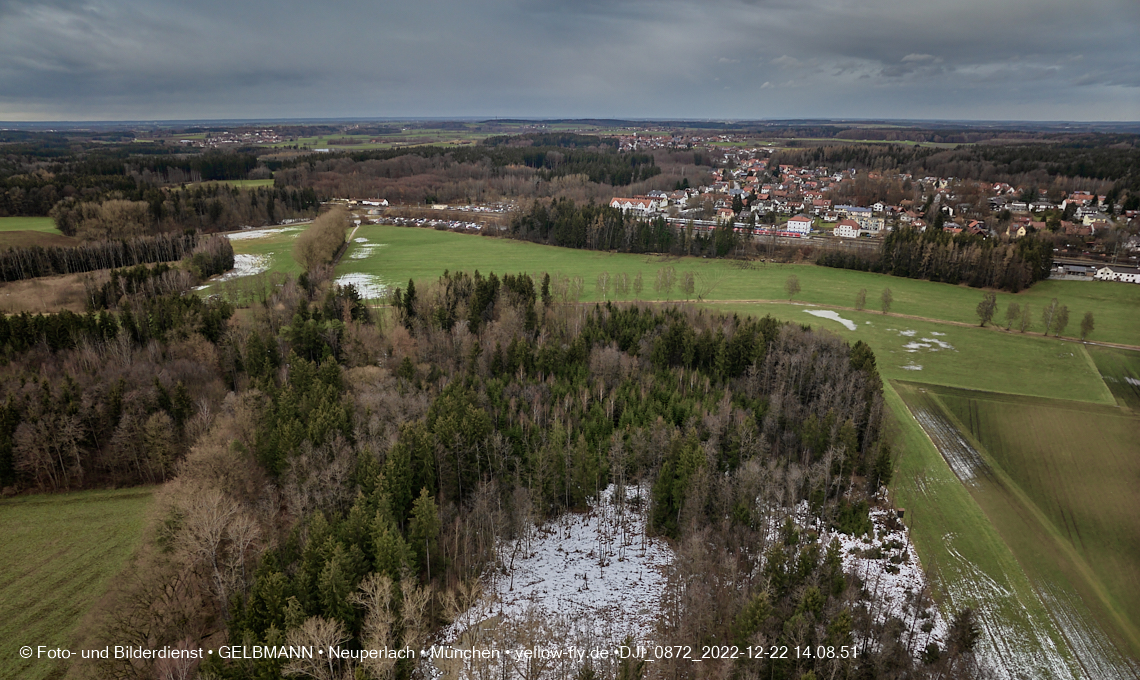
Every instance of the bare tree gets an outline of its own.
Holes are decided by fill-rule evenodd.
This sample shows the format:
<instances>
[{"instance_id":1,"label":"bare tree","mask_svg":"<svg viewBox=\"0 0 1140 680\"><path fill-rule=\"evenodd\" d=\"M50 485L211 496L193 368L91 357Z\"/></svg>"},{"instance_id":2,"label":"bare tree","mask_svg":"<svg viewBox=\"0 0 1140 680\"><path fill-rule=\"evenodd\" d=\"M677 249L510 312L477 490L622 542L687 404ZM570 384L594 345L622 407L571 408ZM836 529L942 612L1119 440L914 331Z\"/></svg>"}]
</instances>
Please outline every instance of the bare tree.
<instances>
[{"instance_id":1,"label":"bare tree","mask_svg":"<svg viewBox=\"0 0 1140 680\"><path fill-rule=\"evenodd\" d=\"M672 266L668 266L658 270L654 286L654 290L660 295L664 295L666 299L669 299L671 292L676 281L676 272Z\"/></svg>"},{"instance_id":2,"label":"bare tree","mask_svg":"<svg viewBox=\"0 0 1140 680\"><path fill-rule=\"evenodd\" d=\"M632 288L635 299L639 299L641 293L643 289L643 278L642 274L639 270L634 279L632 284Z\"/></svg>"},{"instance_id":3,"label":"bare tree","mask_svg":"<svg viewBox=\"0 0 1140 680\"><path fill-rule=\"evenodd\" d=\"M996 293L990 291L983 294L983 300L976 306L976 312L981 322L980 326L984 327L987 322L991 321L996 311L997 307Z\"/></svg>"},{"instance_id":4,"label":"bare tree","mask_svg":"<svg viewBox=\"0 0 1140 680\"><path fill-rule=\"evenodd\" d=\"M1066 305L1060 305L1057 309L1053 321L1054 335L1060 337L1069 322L1069 311Z\"/></svg>"},{"instance_id":5,"label":"bare tree","mask_svg":"<svg viewBox=\"0 0 1140 680\"><path fill-rule=\"evenodd\" d=\"M1019 324L1019 332L1024 333L1030 329L1032 324L1032 320L1030 308L1029 304L1025 304L1022 310L1021 318Z\"/></svg>"},{"instance_id":6,"label":"bare tree","mask_svg":"<svg viewBox=\"0 0 1140 680\"><path fill-rule=\"evenodd\" d=\"M790 302L801 291L801 286L797 275L793 274L788 276L785 282L784 289Z\"/></svg>"},{"instance_id":7,"label":"bare tree","mask_svg":"<svg viewBox=\"0 0 1140 680\"><path fill-rule=\"evenodd\" d=\"M1007 330L1011 330L1013 322L1018 320L1021 315L1020 305L1015 301L1011 301L1008 306L1006 312Z\"/></svg>"},{"instance_id":8,"label":"bare tree","mask_svg":"<svg viewBox=\"0 0 1140 680\"><path fill-rule=\"evenodd\" d=\"M880 297L882 314L886 314L890 312L892 301L893 303L893 295L890 288L884 288Z\"/></svg>"},{"instance_id":9,"label":"bare tree","mask_svg":"<svg viewBox=\"0 0 1140 680\"><path fill-rule=\"evenodd\" d=\"M1047 306L1043 309L1042 314L1043 334L1048 335L1054 324L1054 318L1058 310L1059 304L1057 299L1053 298Z\"/></svg>"},{"instance_id":10,"label":"bare tree","mask_svg":"<svg viewBox=\"0 0 1140 680\"><path fill-rule=\"evenodd\" d=\"M610 276L608 272L604 271L599 273L596 280L596 291L604 302L607 298L610 285Z\"/></svg>"},{"instance_id":11,"label":"bare tree","mask_svg":"<svg viewBox=\"0 0 1140 680\"><path fill-rule=\"evenodd\" d=\"M1081 323L1081 336L1082 341L1086 339L1089 334L1094 330L1094 319L1092 311L1085 313Z\"/></svg>"},{"instance_id":12,"label":"bare tree","mask_svg":"<svg viewBox=\"0 0 1140 680\"><path fill-rule=\"evenodd\" d=\"M681 290L687 300L691 299L694 295L696 286L695 277L692 271L687 271L682 275L681 286Z\"/></svg>"},{"instance_id":13,"label":"bare tree","mask_svg":"<svg viewBox=\"0 0 1140 680\"><path fill-rule=\"evenodd\" d=\"M289 646L316 648L322 650L338 647L350 639L341 622L317 616L308 619L299 627L289 631L287 635L287 642ZM326 651L324 655L318 654L311 658L291 658L283 669L283 675L308 677L316 680L340 680L343 676L352 677L350 670L342 668L338 660Z\"/></svg>"},{"instance_id":14,"label":"bare tree","mask_svg":"<svg viewBox=\"0 0 1140 680\"><path fill-rule=\"evenodd\" d=\"M865 308L866 302L867 290L863 288L858 291L856 296L855 303L855 309L861 311Z\"/></svg>"}]
</instances>

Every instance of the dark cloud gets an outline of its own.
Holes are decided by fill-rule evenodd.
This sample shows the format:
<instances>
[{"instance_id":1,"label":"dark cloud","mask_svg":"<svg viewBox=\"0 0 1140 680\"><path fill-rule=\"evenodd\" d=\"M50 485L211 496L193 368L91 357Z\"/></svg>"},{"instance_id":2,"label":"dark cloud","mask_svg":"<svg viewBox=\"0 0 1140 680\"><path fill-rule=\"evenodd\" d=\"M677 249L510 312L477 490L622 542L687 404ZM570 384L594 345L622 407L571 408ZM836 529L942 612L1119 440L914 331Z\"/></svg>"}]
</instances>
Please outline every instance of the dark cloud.
<instances>
[{"instance_id":1,"label":"dark cloud","mask_svg":"<svg viewBox=\"0 0 1140 680\"><path fill-rule=\"evenodd\" d=\"M1085 0L1077 11L1066 0L963 0L954 3L910 0L585 0L378 1L346 0L335 3L283 1L0 0L0 120L237 117L489 116L770 117L882 117L1100 119L1140 119L1140 51L1132 45L1140 31L1140 4L1132 0Z\"/></svg>"}]
</instances>

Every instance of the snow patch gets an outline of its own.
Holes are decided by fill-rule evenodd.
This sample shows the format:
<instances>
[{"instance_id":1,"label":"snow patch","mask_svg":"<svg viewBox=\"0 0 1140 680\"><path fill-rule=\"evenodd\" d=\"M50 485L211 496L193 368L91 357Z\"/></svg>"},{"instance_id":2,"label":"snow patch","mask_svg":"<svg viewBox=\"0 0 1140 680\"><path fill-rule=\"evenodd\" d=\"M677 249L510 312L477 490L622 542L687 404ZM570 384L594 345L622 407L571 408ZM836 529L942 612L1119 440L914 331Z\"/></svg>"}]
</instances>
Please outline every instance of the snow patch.
<instances>
[{"instance_id":1,"label":"snow patch","mask_svg":"<svg viewBox=\"0 0 1140 680\"><path fill-rule=\"evenodd\" d=\"M907 337L911 337L915 336L916 332L917 331L908 329L909 330L905 330L899 331L899 335Z\"/></svg>"},{"instance_id":2,"label":"snow patch","mask_svg":"<svg viewBox=\"0 0 1140 680\"><path fill-rule=\"evenodd\" d=\"M235 254L234 259L234 268L226 272L214 281L226 281L253 275L259 274L268 270L271 263L271 256L262 254Z\"/></svg>"},{"instance_id":3,"label":"snow patch","mask_svg":"<svg viewBox=\"0 0 1140 680\"><path fill-rule=\"evenodd\" d=\"M300 227L291 226L289 227L267 228L247 230L226 234L226 237L231 241L256 239L268 237L273 235L296 231L301 231Z\"/></svg>"},{"instance_id":4,"label":"snow patch","mask_svg":"<svg viewBox=\"0 0 1140 680\"><path fill-rule=\"evenodd\" d=\"M900 367L901 369L911 371L921 371L924 367L912 363L907 365Z\"/></svg>"},{"instance_id":5,"label":"snow patch","mask_svg":"<svg viewBox=\"0 0 1140 680\"><path fill-rule=\"evenodd\" d=\"M1131 385L1140 387L1140 380L1127 376L1125 376L1124 379L1125 382Z\"/></svg>"},{"instance_id":6,"label":"snow patch","mask_svg":"<svg viewBox=\"0 0 1140 680\"><path fill-rule=\"evenodd\" d=\"M938 336L944 336L947 334L940 332L936 332L932 331L931 334L931 335Z\"/></svg>"},{"instance_id":7,"label":"snow patch","mask_svg":"<svg viewBox=\"0 0 1140 680\"><path fill-rule=\"evenodd\" d=\"M373 275L360 273L350 273L342 275L335 279L334 283L338 285L345 286L350 284L355 286L362 299L375 299L380 298L387 294L388 286L378 277Z\"/></svg>"},{"instance_id":8,"label":"snow patch","mask_svg":"<svg viewBox=\"0 0 1140 680\"><path fill-rule=\"evenodd\" d=\"M356 238L353 242L359 244L349 255L349 259L358 260L366 259L371 256L374 252L382 248L387 247L388 244L380 243L369 243L366 238Z\"/></svg>"},{"instance_id":9,"label":"snow patch","mask_svg":"<svg viewBox=\"0 0 1140 680\"><path fill-rule=\"evenodd\" d=\"M558 519L532 529L518 539L504 542L497 548L497 564L485 582L483 602L473 607L444 632L444 642L456 641L463 633L493 616L508 626L534 616L551 619L566 617L571 631L611 644L620 644L627 634L639 641L652 639L665 582L665 569L673 561L673 552L665 541L646 535L646 514L647 490L632 486L624 487L625 502L615 493L617 487L611 484L586 514L565 513Z\"/></svg>"},{"instance_id":10,"label":"snow patch","mask_svg":"<svg viewBox=\"0 0 1140 680\"><path fill-rule=\"evenodd\" d=\"M855 331L857 327L854 322L851 321L840 316L837 312L830 310L807 310L806 313L818 317L832 320L841 324L849 330Z\"/></svg>"},{"instance_id":11,"label":"snow patch","mask_svg":"<svg viewBox=\"0 0 1140 680\"><path fill-rule=\"evenodd\" d=\"M937 346L942 349L955 350L955 348L950 344L944 341L940 340L936 338L927 338L925 337L920 339L925 342L931 343ZM932 335L942 335L944 334L938 333L932 333Z\"/></svg>"}]
</instances>

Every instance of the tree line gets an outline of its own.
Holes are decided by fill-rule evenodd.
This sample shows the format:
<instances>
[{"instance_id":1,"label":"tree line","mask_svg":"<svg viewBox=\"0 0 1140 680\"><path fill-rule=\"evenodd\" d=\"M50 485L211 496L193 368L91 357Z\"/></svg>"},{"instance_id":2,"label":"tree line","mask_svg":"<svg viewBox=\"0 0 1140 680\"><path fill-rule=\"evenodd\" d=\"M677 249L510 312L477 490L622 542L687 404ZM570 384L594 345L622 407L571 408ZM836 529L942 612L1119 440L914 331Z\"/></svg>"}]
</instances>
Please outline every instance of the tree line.
<instances>
[{"instance_id":1,"label":"tree line","mask_svg":"<svg viewBox=\"0 0 1140 680\"><path fill-rule=\"evenodd\" d=\"M1053 255L1051 241L1032 236L1006 242L965 234L956 234L931 229L921 232L911 227L904 227L886 233L879 254L870 256L857 252L834 251L821 253L816 263L825 266L883 273L898 276L1005 290L1016 293L1047 277L1052 266Z\"/></svg>"},{"instance_id":2,"label":"tree line","mask_svg":"<svg viewBox=\"0 0 1140 680\"><path fill-rule=\"evenodd\" d=\"M224 237L202 237L195 233L168 233L154 236L140 236L135 238L86 242L77 246L27 247L13 248L0 252L0 281L14 281L49 276L80 273L104 269L112 269L159 262L170 262L190 257L202 278L233 268L233 250Z\"/></svg>"}]
</instances>

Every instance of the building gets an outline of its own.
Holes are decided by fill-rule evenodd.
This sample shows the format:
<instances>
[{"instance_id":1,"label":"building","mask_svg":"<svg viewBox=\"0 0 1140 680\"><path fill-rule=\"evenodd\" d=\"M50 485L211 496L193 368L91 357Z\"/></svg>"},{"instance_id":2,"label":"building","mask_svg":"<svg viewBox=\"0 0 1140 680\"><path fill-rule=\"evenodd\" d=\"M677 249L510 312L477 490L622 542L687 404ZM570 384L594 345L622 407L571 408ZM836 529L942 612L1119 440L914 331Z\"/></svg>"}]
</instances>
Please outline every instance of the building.
<instances>
[{"instance_id":1,"label":"building","mask_svg":"<svg viewBox=\"0 0 1140 680\"><path fill-rule=\"evenodd\" d=\"M809 234L812 226L812 219L805 215L800 214L789 219L786 225L786 230L804 235Z\"/></svg>"},{"instance_id":2,"label":"building","mask_svg":"<svg viewBox=\"0 0 1140 680\"><path fill-rule=\"evenodd\" d=\"M1130 283L1140 283L1140 269L1112 265L1114 266L1106 266L1096 269L1095 278L1099 280L1127 282Z\"/></svg>"},{"instance_id":3,"label":"building","mask_svg":"<svg viewBox=\"0 0 1140 680\"><path fill-rule=\"evenodd\" d=\"M660 208L664 208L667 201L646 196L637 196L639 197L626 198L614 197L611 201L610 206L621 210L627 212L651 213Z\"/></svg>"},{"instance_id":4,"label":"building","mask_svg":"<svg viewBox=\"0 0 1140 680\"><path fill-rule=\"evenodd\" d=\"M849 219L844 219L839 222L836 227L834 233L836 236L844 238L858 238L862 232L860 225L856 221Z\"/></svg>"}]
</instances>

